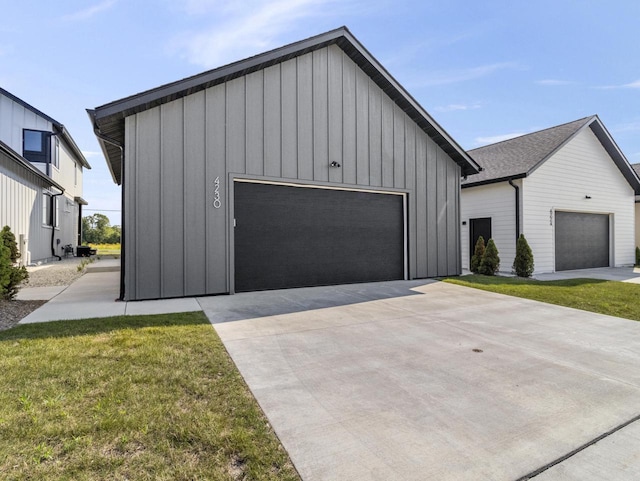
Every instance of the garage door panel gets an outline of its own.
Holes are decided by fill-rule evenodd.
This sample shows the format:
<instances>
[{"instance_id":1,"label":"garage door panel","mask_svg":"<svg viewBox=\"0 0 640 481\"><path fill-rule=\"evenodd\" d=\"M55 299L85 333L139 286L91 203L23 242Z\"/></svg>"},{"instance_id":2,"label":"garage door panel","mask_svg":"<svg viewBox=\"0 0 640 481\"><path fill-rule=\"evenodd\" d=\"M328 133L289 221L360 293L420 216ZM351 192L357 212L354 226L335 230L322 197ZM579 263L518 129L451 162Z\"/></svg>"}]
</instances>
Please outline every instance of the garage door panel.
<instances>
[{"instance_id":1,"label":"garage door panel","mask_svg":"<svg viewBox=\"0 0 640 481\"><path fill-rule=\"evenodd\" d=\"M237 182L235 186L235 256L236 290L243 291L399 279L404 277L403 198L396 195L298 187L268 184Z\"/></svg>"},{"instance_id":2,"label":"garage door panel","mask_svg":"<svg viewBox=\"0 0 640 481\"><path fill-rule=\"evenodd\" d=\"M600 267L606 267L610 266L609 255L610 250L609 239L609 216L605 214L595 214L571 212L562 212L558 211L555 216L556 271Z\"/></svg>"}]
</instances>

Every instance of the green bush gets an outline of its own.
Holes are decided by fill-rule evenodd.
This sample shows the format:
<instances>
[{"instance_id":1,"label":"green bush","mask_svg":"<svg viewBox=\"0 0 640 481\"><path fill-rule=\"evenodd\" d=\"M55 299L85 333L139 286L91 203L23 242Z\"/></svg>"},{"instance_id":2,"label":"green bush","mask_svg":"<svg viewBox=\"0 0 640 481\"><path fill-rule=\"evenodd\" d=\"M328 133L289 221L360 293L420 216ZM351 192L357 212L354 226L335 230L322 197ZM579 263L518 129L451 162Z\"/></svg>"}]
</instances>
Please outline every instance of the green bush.
<instances>
[{"instance_id":1,"label":"green bush","mask_svg":"<svg viewBox=\"0 0 640 481\"><path fill-rule=\"evenodd\" d=\"M640 266L640 247L636 247L635 255L636 261L636 263L635 261L636 266Z\"/></svg>"},{"instance_id":2,"label":"green bush","mask_svg":"<svg viewBox=\"0 0 640 481\"><path fill-rule=\"evenodd\" d=\"M19 285L28 278L28 273L25 267L19 267L14 265L16 261L20 256L15 240L15 237L7 225L0 232L0 297L4 299L10 300L14 299L19 289Z\"/></svg>"},{"instance_id":3,"label":"green bush","mask_svg":"<svg viewBox=\"0 0 640 481\"><path fill-rule=\"evenodd\" d=\"M479 236L474 248L474 253L471 259L470 266L470 271L475 274L479 274L479 267L483 256L485 251L485 243L483 237Z\"/></svg>"},{"instance_id":4,"label":"green bush","mask_svg":"<svg viewBox=\"0 0 640 481\"><path fill-rule=\"evenodd\" d=\"M533 254L531 249L523 234L521 234L518 239L516 245L516 253L512 267L517 276L522 277L530 277L534 270L534 263Z\"/></svg>"},{"instance_id":5,"label":"green bush","mask_svg":"<svg viewBox=\"0 0 640 481\"><path fill-rule=\"evenodd\" d=\"M480 274L492 276L498 271L500 263L500 259L498 253L498 251L493 239L489 239L487 244L478 269Z\"/></svg>"},{"instance_id":6,"label":"green bush","mask_svg":"<svg viewBox=\"0 0 640 481\"><path fill-rule=\"evenodd\" d=\"M15 237L11 230L9 226L4 226L0 232L0 237L3 243L6 247L10 249L10 257L12 263L16 263L21 255L18 249Z\"/></svg>"}]
</instances>

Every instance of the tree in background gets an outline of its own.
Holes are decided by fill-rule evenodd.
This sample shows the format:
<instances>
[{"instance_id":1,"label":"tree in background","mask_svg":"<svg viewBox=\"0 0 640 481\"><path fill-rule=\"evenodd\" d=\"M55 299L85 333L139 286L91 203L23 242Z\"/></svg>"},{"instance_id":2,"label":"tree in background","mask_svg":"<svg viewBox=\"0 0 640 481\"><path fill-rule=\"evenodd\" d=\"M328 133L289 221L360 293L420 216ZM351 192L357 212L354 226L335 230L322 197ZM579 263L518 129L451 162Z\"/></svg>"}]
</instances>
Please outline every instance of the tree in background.
<instances>
[{"instance_id":1,"label":"tree in background","mask_svg":"<svg viewBox=\"0 0 640 481\"><path fill-rule=\"evenodd\" d=\"M488 275L490 276L495 275L498 271L500 263L500 259L498 253L498 251L493 239L489 239L485 250L478 270L480 274Z\"/></svg>"},{"instance_id":2,"label":"tree in background","mask_svg":"<svg viewBox=\"0 0 640 481\"><path fill-rule=\"evenodd\" d=\"M474 253L471 259L470 267L470 271L475 274L479 274L479 267L483 256L485 251L485 242L482 236L479 236L474 248Z\"/></svg>"},{"instance_id":3,"label":"tree in background","mask_svg":"<svg viewBox=\"0 0 640 481\"><path fill-rule=\"evenodd\" d=\"M533 254L531 249L523 234L520 234L516 244L516 253L512 267L517 276L522 277L530 277L534 270L534 263Z\"/></svg>"},{"instance_id":4,"label":"tree in background","mask_svg":"<svg viewBox=\"0 0 640 481\"><path fill-rule=\"evenodd\" d=\"M7 225L0 232L0 297L7 300L14 299L19 289L19 285L24 281L28 279L28 272L24 266L20 267L15 265L16 260L20 257L15 237Z\"/></svg>"},{"instance_id":5,"label":"tree in background","mask_svg":"<svg viewBox=\"0 0 640 481\"><path fill-rule=\"evenodd\" d=\"M103 214L97 213L90 216L86 216L82 218L82 222L83 242L93 244L115 244L120 243L121 230L120 226L111 226L109 218Z\"/></svg>"}]
</instances>

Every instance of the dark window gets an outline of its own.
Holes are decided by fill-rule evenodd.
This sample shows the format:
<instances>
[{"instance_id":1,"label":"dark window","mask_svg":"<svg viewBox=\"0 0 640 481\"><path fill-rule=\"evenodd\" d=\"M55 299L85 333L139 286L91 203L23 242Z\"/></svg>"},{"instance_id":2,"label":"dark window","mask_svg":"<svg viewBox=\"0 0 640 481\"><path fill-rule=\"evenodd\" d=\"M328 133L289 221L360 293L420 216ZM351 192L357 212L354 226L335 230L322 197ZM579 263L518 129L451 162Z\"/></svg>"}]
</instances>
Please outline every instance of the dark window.
<instances>
[{"instance_id":1,"label":"dark window","mask_svg":"<svg viewBox=\"0 0 640 481\"><path fill-rule=\"evenodd\" d=\"M51 197L48 193L43 193L42 200L42 223L45 225L51 226L52 221L51 216Z\"/></svg>"},{"instance_id":2,"label":"dark window","mask_svg":"<svg viewBox=\"0 0 640 481\"><path fill-rule=\"evenodd\" d=\"M32 162L41 162L45 163L50 161L50 144L49 146L50 133L42 131L30 130L23 130L23 156L28 160Z\"/></svg>"},{"instance_id":3,"label":"dark window","mask_svg":"<svg viewBox=\"0 0 640 481\"><path fill-rule=\"evenodd\" d=\"M52 195L47 192L43 192L42 201L42 208L43 220L42 218L43 225L50 226L59 227L59 199L57 196L52 199ZM51 211L53 206L53 212ZM52 214L56 214L53 217Z\"/></svg>"}]
</instances>

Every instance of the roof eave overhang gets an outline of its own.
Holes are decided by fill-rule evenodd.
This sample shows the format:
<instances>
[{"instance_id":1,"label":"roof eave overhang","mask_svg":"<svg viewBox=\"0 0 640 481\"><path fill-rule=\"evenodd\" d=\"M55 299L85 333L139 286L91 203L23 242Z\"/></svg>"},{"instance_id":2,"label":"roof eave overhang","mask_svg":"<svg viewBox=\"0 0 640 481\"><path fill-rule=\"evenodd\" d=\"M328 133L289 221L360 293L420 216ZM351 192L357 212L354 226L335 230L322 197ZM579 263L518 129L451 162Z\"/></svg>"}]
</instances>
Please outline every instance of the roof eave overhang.
<instances>
[{"instance_id":1,"label":"roof eave overhang","mask_svg":"<svg viewBox=\"0 0 640 481\"><path fill-rule=\"evenodd\" d=\"M77 197L74 197L74 201L80 205L81 205L85 206L89 204L88 203L86 200L79 196L75 196Z\"/></svg>"},{"instance_id":2,"label":"roof eave overhang","mask_svg":"<svg viewBox=\"0 0 640 481\"><path fill-rule=\"evenodd\" d=\"M56 126L60 133L63 139L72 151L76 158L83 167L87 169L91 169L90 165L82 152L75 142L66 128L63 124L57 124Z\"/></svg>"},{"instance_id":3,"label":"roof eave overhang","mask_svg":"<svg viewBox=\"0 0 640 481\"><path fill-rule=\"evenodd\" d=\"M606 128L596 115L593 120L589 125L594 134L603 146L634 191L635 195L640 195L640 179L626 157L615 142Z\"/></svg>"},{"instance_id":4,"label":"roof eave overhang","mask_svg":"<svg viewBox=\"0 0 640 481\"><path fill-rule=\"evenodd\" d=\"M26 159L17 154L15 151L2 142L0 142L0 151L4 152L7 155L19 165L26 170L34 174L39 178L46 184L57 189L64 193L65 189L63 187L48 176L35 167Z\"/></svg>"},{"instance_id":5,"label":"roof eave overhang","mask_svg":"<svg viewBox=\"0 0 640 481\"><path fill-rule=\"evenodd\" d=\"M528 173L519 173L521 174L516 174L502 177L493 179L488 179L470 183L462 183L461 187L462 189L466 188L482 186L496 183L507 182L510 180L514 180L521 179L527 177Z\"/></svg>"},{"instance_id":6,"label":"roof eave overhang","mask_svg":"<svg viewBox=\"0 0 640 481\"><path fill-rule=\"evenodd\" d=\"M462 175L471 175L479 172L481 168L466 151L459 146L445 131L344 26L337 29L264 53L212 70L98 107L89 113L93 124L102 134L124 143L124 119L129 116L264 68L274 65L335 43L370 76L374 82L402 108L461 168ZM120 185L121 179L119 169L120 155L102 141L101 146L114 179Z\"/></svg>"}]
</instances>

